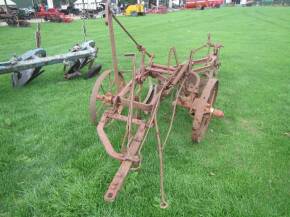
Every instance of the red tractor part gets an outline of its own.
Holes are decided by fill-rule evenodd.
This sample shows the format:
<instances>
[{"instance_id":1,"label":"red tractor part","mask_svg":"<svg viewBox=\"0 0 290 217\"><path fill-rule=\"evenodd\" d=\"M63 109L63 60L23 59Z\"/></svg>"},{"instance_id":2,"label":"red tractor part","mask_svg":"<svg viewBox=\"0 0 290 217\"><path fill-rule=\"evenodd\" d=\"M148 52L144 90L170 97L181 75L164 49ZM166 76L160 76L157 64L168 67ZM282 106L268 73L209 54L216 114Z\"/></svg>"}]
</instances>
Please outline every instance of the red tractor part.
<instances>
[{"instance_id":1,"label":"red tractor part","mask_svg":"<svg viewBox=\"0 0 290 217\"><path fill-rule=\"evenodd\" d=\"M60 22L69 23L73 21L73 18L64 14L64 13L59 12L58 9L54 8L51 8L47 10L46 11L43 5L41 5L39 11L36 15L38 18L42 18L46 20L47 21L56 22Z\"/></svg>"},{"instance_id":2,"label":"red tractor part","mask_svg":"<svg viewBox=\"0 0 290 217\"><path fill-rule=\"evenodd\" d=\"M168 8L166 6L162 6L162 5L158 7L155 6L150 9L149 9L145 12L148 14L164 14L168 12Z\"/></svg>"},{"instance_id":3,"label":"red tractor part","mask_svg":"<svg viewBox=\"0 0 290 217\"><path fill-rule=\"evenodd\" d=\"M223 0L186 0L185 8L190 9L194 9L194 8L198 9L213 8L218 8L223 4Z\"/></svg>"}]
</instances>

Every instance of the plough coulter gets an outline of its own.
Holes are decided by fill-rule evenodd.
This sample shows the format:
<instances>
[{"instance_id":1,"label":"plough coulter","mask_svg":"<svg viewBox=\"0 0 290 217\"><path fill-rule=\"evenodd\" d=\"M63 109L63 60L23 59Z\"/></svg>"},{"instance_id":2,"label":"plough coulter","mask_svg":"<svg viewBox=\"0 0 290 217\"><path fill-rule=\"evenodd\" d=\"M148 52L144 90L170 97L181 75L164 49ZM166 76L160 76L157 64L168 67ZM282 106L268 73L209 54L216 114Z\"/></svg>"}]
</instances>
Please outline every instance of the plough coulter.
<instances>
[{"instance_id":1,"label":"plough coulter","mask_svg":"<svg viewBox=\"0 0 290 217\"><path fill-rule=\"evenodd\" d=\"M204 136L212 117L223 117L223 112L213 107L217 96L219 83L216 77L220 66L219 55L221 45L212 43L210 34L206 43L199 48L191 50L187 59L183 62L179 62L175 48L171 48L169 51L167 64L159 64L154 62L154 55L149 53L143 46L138 43L114 15L110 9L108 2L106 8L106 22L109 28L113 64L114 70L108 70L103 72L97 80L91 94L90 103L91 122L95 123L99 137L107 153L113 158L119 161L121 165L113 179L104 197L105 201L114 201L125 180L130 170L134 170L140 167L141 159L141 151L144 144L150 128L155 129L156 134L160 165L160 185L161 201L160 206L163 208L167 207L163 183L163 151L173 125L173 121L175 114L177 105L186 108L193 120L192 129L192 140L196 142L200 142ZM126 83L123 73L118 68L113 27L113 19L120 26L134 43L141 55L140 67L137 67L136 58L135 54L125 54L132 62L132 79ZM175 89L176 95L172 103L173 107L172 115L166 136L163 140L160 135L160 130L157 122L157 116L160 105L164 99L174 91ZM116 151L116 145L113 145L105 131L106 126L108 128L112 122L123 122L126 124L124 137L120 141L120 151ZM194 56L203 49L205 52L205 56L196 60ZM99 112L104 104L106 108L103 113ZM114 75L114 81L110 80ZM175 63L171 64L173 58ZM151 83L150 87L146 83Z\"/></svg>"}]
</instances>

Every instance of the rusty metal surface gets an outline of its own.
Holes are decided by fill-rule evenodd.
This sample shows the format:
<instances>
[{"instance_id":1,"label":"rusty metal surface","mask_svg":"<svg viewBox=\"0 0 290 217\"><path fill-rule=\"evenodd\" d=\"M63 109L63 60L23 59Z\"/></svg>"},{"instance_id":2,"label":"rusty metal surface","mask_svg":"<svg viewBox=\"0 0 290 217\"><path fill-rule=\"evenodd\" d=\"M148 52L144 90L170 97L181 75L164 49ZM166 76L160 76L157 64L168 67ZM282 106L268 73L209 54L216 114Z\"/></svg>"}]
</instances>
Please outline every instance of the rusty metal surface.
<instances>
[{"instance_id":1,"label":"rusty metal surface","mask_svg":"<svg viewBox=\"0 0 290 217\"><path fill-rule=\"evenodd\" d=\"M106 201L114 201L125 179L133 165L140 166L141 161L141 157L140 153L145 142L150 128L155 127L158 145L160 165L160 170L161 208L167 207L164 191L163 178L163 150L172 126L170 126L164 144L161 140L157 120L157 113L160 103L171 93L173 89L178 89L176 98L173 102L175 114L176 105L186 108L193 120L192 135L192 140L196 142L200 142L204 136L212 117L214 116L223 117L223 111L214 108L214 105L218 91L218 81L216 78L218 70L220 66L219 57L219 52L221 45L212 43L210 36L204 45L191 51L187 59L182 63L178 60L176 48L170 49L168 55L168 65L154 63L154 55L149 53L146 48L139 44L114 15L110 11L109 2L107 2L106 12L112 49L113 63L114 72L115 76L115 92L103 90L102 86L105 86L104 79L109 76L110 71L105 71L97 80L92 92L90 103L91 120L95 123L99 137L107 153L113 158L119 160L121 164L104 197ZM136 67L136 58L131 55L132 67L132 79L125 84L121 85L119 81L121 75L116 60L116 51L112 20L114 20L120 26L134 43L141 55L140 67ZM104 129L111 120L117 121L126 122L126 132L124 136L122 145L121 152L116 151ZM97 103L105 104L109 107L101 114L101 119L96 120ZM154 81L154 85L151 86L146 94L141 94L146 80ZM208 51L204 58L194 59L195 54L202 50ZM132 132L132 125L136 125L138 129ZM128 113L122 112L123 108L127 108ZM148 57L148 64L145 64L145 57ZM175 60L175 64L171 64L171 59ZM141 101L141 95L147 96ZM134 116L135 112L142 115ZM171 124L173 123L174 114L173 113ZM123 147L126 140L127 146Z\"/></svg>"}]
</instances>

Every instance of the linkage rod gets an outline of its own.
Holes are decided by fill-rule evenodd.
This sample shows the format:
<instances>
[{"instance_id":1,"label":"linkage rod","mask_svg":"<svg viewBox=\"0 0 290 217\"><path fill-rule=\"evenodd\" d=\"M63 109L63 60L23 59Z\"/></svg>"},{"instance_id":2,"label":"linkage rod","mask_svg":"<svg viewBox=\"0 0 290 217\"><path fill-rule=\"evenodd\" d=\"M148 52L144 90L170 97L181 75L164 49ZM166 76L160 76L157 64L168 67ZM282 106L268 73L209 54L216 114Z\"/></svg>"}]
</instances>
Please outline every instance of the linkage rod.
<instances>
[{"instance_id":1,"label":"linkage rod","mask_svg":"<svg viewBox=\"0 0 290 217\"><path fill-rule=\"evenodd\" d=\"M143 50L143 46L137 42L134 38L127 30L123 25L111 11L111 13L113 18L116 22L128 36L134 43L139 51L142 51ZM151 57L151 54L150 54L145 50L146 55L149 57Z\"/></svg>"}]
</instances>

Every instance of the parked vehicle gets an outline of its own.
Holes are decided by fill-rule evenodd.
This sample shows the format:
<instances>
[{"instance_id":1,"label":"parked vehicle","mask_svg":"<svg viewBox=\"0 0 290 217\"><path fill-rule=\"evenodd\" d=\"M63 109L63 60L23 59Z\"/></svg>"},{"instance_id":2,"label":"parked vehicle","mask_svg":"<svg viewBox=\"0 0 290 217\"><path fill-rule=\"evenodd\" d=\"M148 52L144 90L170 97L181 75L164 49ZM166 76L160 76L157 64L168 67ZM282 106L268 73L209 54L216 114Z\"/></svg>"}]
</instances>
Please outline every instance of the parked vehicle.
<instances>
[{"instance_id":1,"label":"parked vehicle","mask_svg":"<svg viewBox=\"0 0 290 217\"><path fill-rule=\"evenodd\" d=\"M34 9L30 8L20 8L19 11L22 15L24 17L28 19L30 19L34 17L35 17L36 14Z\"/></svg>"},{"instance_id":2,"label":"parked vehicle","mask_svg":"<svg viewBox=\"0 0 290 217\"><path fill-rule=\"evenodd\" d=\"M65 14L66 15L72 14L75 15L79 15L81 11L79 9L75 8L73 4L69 4L65 5L61 5L60 12Z\"/></svg>"},{"instance_id":3,"label":"parked vehicle","mask_svg":"<svg viewBox=\"0 0 290 217\"><path fill-rule=\"evenodd\" d=\"M55 8L51 8L47 10L45 10L45 8L42 4L39 8L39 10L36 15L37 17L42 18L47 21L56 22L60 22L69 23L73 21L73 19L72 18L68 16L63 13L59 12L58 9Z\"/></svg>"},{"instance_id":4,"label":"parked vehicle","mask_svg":"<svg viewBox=\"0 0 290 217\"><path fill-rule=\"evenodd\" d=\"M147 10L146 13L151 14L164 14L168 12L168 8L166 6L160 5L159 7L155 6L151 7L153 8Z\"/></svg>"},{"instance_id":5,"label":"parked vehicle","mask_svg":"<svg viewBox=\"0 0 290 217\"><path fill-rule=\"evenodd\" d=\"M223 4L223 0L186 0L185 8L191 9L195 8L196 9L200 9L202 10L206 8L218 8Z\"/></svg>"},{"instance_id":6,"label":"parked vehicle","mask_svg":"<svg viewBox=\"0 0 290 217\"><path fill-rule=\"evenodd\" d=\"M96 6L96 8L92 9L93 8L88 8L82 9L81 14L82 14L82 18L88 19L92 18L103 17L105 16L105 4L103 3L97 3ZM115 13L114 10L113 13Z\"/></svg>"},{"instance_id":7,"label":"parked vehicle","mask_svg":"<svg viewBox=\"0 0 290 217\"><path fill-rule=\"evenodd\" d=\"M0 7L0 21L5 22L10 26L15 26L26 27L30 25L28 21L27 23L27 19L28 19L23 12L21 12L18 8L9 6L10 7Z\"/></svg>"},{"instance_id":8,"label":"parked vehicle","mask_svg":"<svg viewBox=\"0 0 290 217\"><path fill-rule=\"evenodd\" d=\"M128 5L125 9L125 13L123 13L127 16L141 16L145 15L144 6L143 4L136 4L132 5Z\"/></svg>"}]
</instances>

